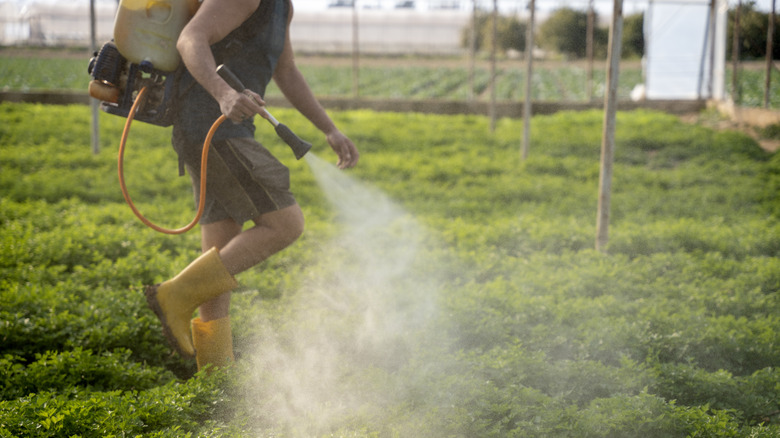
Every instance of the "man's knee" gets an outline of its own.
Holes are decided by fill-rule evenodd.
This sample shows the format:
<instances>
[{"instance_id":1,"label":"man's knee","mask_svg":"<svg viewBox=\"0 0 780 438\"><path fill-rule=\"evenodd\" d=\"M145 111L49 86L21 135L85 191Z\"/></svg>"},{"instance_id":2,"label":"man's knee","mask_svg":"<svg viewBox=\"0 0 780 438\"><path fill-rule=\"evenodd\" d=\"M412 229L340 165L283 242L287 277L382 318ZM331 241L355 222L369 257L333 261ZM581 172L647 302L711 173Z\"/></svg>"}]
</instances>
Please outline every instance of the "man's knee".
<instances>
[{"instance_id":1,"label":"man's knee","mask_svg":"<svg viewBox=\"0 0 780 438\"><path fill-rule=\"evenodd\" d=\"M273 230L279 242L285 246L292 244L303 234L305 221L303 214L299 206L296 204L266 215L255 221L258 226L265 226Z\"/></svg>"},{"instance_id":2,"label":"man's knee","mask_svg":"<svg viewBox=\"0 0 780 438\"><path fill-rule=\"evenodd\" d=\"M287 245L294 243L303 233L305 224L305 220L302 214L298 208L298 214L290 217L290 220L285 223L285 233L287 240Z\"/></svg>"}]
</instances>

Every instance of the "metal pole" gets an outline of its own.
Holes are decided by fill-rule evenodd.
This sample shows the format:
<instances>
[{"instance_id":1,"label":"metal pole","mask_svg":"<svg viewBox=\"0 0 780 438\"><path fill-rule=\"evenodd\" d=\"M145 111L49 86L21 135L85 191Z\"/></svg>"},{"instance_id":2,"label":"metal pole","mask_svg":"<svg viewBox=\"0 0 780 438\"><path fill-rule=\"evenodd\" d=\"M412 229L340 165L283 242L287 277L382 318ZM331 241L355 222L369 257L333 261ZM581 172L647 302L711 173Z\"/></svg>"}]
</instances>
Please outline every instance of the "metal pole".
<instances>
[{"instance_id":1,"label":"metal pole","mask_svg":"<svg viewBox=\"0 0 780 438\"><path fill-rule=\"evenodd\" d=\"M469 45L469 100L473 100L475 96L475 62L477 49L476 45L478 29L477 4L477 0L472 0L472 22Z\"/></svg>"},{"instance_id":2,"label":"metal pole","mask_svg":"<svg viewBox=\"0 0 780 438\"><path fill-rule=\"evenodd\" d=\"M496 118L496 65L497 61L496 59L498 46L497 35L497 29L498 11L497 0L493 0L492 25L492 37L491 60L491 74L490 85L491 93L489 110L490 116L490 131L495 132Z\"/></svg>"},{"instance_id":3,"label":"metal pole","mask_svg":"<svg viewBox=\"0 0 780 438\"><path fill-rule=\"evenodd\" d=\"M716 52L715 49L715 39L716 9L715 0L710 0L708 19L705 32L705 49L702 54L697 91L697 95L700 99L703 95L711 98L713 95L713 69ZM704 82L706 75L706 86ZM709 53L706 52L708 47Z\"/></svg>"},{"instance_id":4,"label":"metal pole","mask_svg":"<svg viewBox=\"0 0 780 438\"><path fill-rule=\"evenodd\" d=\"M588 3L587 24L586 41L586 56L588 60L587 81L586 87L587 91L587 99L589 102L593 101L593 85L594 63L594 35L595 19L594 0L589 0Z\"/></svg>"},{"instance_id":5,"label":"metal pole","mask_svg":"<svg viewBox=\"0 0 780 438\"><path fill-rule=\"evenodd\" d=\"M524 160L528 157L530 146L530 122L532 115L532 77L533 69L532 65L533 59L534 35L535 13L535 0L530 0L529 7L530 16L526 31L526 43L525 47L526 65L526 76L525 97L523 115L524 122L522 152L522 159Z\"/></svg>"},{"instance_id":6,"label":"metal pole","mask_svg":"<svg viewBox=\"0 0 780 438\"><path fill-rule=\"evenodd\" d=\"M715 39L714 43L715 53L713 63L713 96L715 100L720 101L725 100L726 92L726 82L725 78L726 64L727 30L728 0L716 0L716 14L714 35Z\"/></svg>"},{"instance_id":7,"label":"metal pole","mask_svg":"<svg viewBox=\"0 0 780 438\"><path fill-rule=\"evenodd\" d=\"M654 0L649 0L647 9L645 13L643 26L644 38L644 64L642 70L642 78L645 89L645 97L650 88L649 85L649 78L648 73L652 64L653 58L652 60L650 55L653 36L652 30L652 15L654 4Z\"/></svg>"},{"instance_id":8,"label":"metal pole","mask_svg":"<svg viewBox=\"0 0 780 438\"><path fill-rule=\"evenodd\" d=\"M91 115L91 123L92 127L91 134L91 145L93 154L99 154L99 103L97 99L90 97ZM91 40L90 51L93 52L97 50L96 33L96 23L95 0L90 0L90 24Z\"/></svg>"},{"instance_id":9,"label":"metal pole","mask_svg":"<svg viewBox=\"0 0 780 438\"><path fill-rule=\"evenodd\" d=\"M732 91L732 100L735 104L739 104L741 101L741 93L739 87L739 67L740 45L740 16L742 4L742 0L738 0L738 4L735 11L733 32L732 51L732 65L733 67L731 93Z\"/></svg>"},{"instance_id":10,"label":"metal pole","mask_svg":"<svg viewBox=\"0 0 780 438\"><path fill-rule=\"evenodd\" d=\"M359 32L358 25L359 25L357 8L356 4L356 0L352 0L352 5L352 62L353 92L353 98L359 98Z\"/></svg>"},{"instance_id":11,"label":"metal pole","mask_svg":"<svg viewBox=\"0 0 780 438\"><path fill-rule=\"evenodd\" d=\"M708 27L709 42L710 48L708 88L707 89L709 98L714 98L715 94L715 86L716 82L715 77L715 71L716 59L718 54L717 49L717 42L716 40L718 36L717 31L718 22L717 11L717 0L710 0L710 13Z\"/></svg>"},{"instance_id":12,"label":"metal pole","mask_svg":"<svg viewBox=\"0 0 780 438\"><path fill-rule=\"evenodd\" d=\"M775 28L775 0L772 0L771 12L769 17L766 52L766 72L765 83L764 104L764 108L769 108L770 104L770 96L771 80L773 57L773 43Z\"/></svg>"},{"instance_id":13,"label":"metal pole","mask_svg":"<svg viewBox=\"0 0 780 438\"><path fill-rule=\"evenodd\" d=\"M608 57L609 63L607 73L607 91L605 95L605 112L603 130L599 186L596 245L597 250L605 252L608 241L611 197L612 173L614 158L617 97L623 21L622 12L622 0L614 0L613 13L609 36L609 50Z\"/></svg>"}]
</instances>

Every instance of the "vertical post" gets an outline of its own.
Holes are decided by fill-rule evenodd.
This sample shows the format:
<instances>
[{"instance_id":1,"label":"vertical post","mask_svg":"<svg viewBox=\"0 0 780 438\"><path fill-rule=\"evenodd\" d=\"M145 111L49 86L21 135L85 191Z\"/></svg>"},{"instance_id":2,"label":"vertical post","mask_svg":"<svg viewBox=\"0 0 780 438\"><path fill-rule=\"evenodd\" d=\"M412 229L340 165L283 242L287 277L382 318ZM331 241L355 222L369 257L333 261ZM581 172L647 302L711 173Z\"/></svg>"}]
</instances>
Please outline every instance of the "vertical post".
<instances>
[{"instance_id":1,"label":"vertical post","mask_svg":"<svg viewBox=\"0 0 780 438\"><path fill-rule=\"evenodd\" d=\"M769 17L766 52L766 72L765 83L764 104L764 108L769 108L770 104L770 97L771 79L773 59L773 43L775 28L775 0L772 0L771 12Z\"/></svg>"},{"instance_id":2,"label":"vertical post","mask_svg":"<svg viewBox=\"0 0 780 438\"><path fill-rule=\"evenodd\" d=\"M352 83L353 98L357 99L359 96L359 24L356 0L352 0L352 73L353 85Z\"/></svg>"},{"instance_id":3,"label":"vertical post","mask_svg":"<svg viewBox=\"0 0 780 438\"><path fill-rule=\"evenodd\" d=\"M647 8L645 12L643 23L644 43L644 55L642 73L642 81L645 87L645 95L649 89L650 89L648 75L652 60L650 55L653 36L652 31L652 15L654 4L654 0L649 0Z\"/></svg>"},{"instance_id":4,"label":"vertical post","mask_svg":"<svg viewBox=\"0 0 780 438\"><path fill-rule=\"evenodd\" d=\"M726 66L727 26L728 6L728 0L714 0L716 4L715 28L714 33L715 38L714 45L715 53L713 63L713 98L718 101L725 101L726 89L726 82L725 78Z\"/></svg>"},{"instance_id":5,"label":"vertical post","mask_svg":"<svg viewBox=\"0 0 780 438\"><path fill-rule=\"evenodd\" d=\"M588 0L587 26L586 37L586 56L588 60L587 79L586 89L587 91L587 98L588 102L593 101L593 84L594 62L594 35L595 19L594 0Z\"/></svg>"},{"instance_id":6,"label":"vertical post","mask_svg":"<svg viewBox=\"0 0 780 438\"><path fill-rule=\"evenodd\" d=\"M469 45L469 100L473 100L475 96L475 63L477 47L477 34L479 31L478 27L477 6L477 0L472 0L472 20L471 31L469 37L470 38Z\"/></svg>"},{"instance_id":7,"label":"vertical post","mask_svg":"<svg viewBox=\"0 0 780 438\"><path fill-rule=\"evenodd\" d=\"M714 1L710 0L707 22L705 29L704 47L701 54L696 91L696 96L698 100L704 97L712 97L712 75L707 72L707 65L711 66L714 59L715 52L714 47L713 29L715 13L714 5Z\"/></svg>"},{"instance_id":8,"label":"vertical post","mask_svg":"<svg viewBox=\"0 0 780 438\"><path fill-rule=\"evenodd\" d=\"M617 90L619 74L619 63L620 59L623 21L622 12L622 0L614 0L612 22L610 28L609 39L607 81L607 91L605 95L605 112L603 130L599 186L596 245L597 250L605 252L608 241L609 224L611 200L612 170L614 161L615 133L617 102Z\"/></svg>"},{"instance_id":9,"label":"vertical post","mask_svg":"<svg viewBox=\"0 0 780 438\"><path fill-rule=\"evenodd\" d=\"M704 44L709 44L710 51L709 56L709 67L707 89L707 95L709 98L713 98L715 94L714 89L715 82L714 73L714 67L716 62L717 50L717 46L716 42L717 34L716 30L717 24L717 13L716 0L710 0L710 6L708 26L706 34L707 36L707 42ZM702 66L702 73L704 73L704 66Z\"/></svg>"},{"instance_id":10,"label":"vertical post","mask_svg":"<svg viewBox=\"0 0 780 438\"><path fill-rule=\"evenodd\" d=\"M93 154L99 154L99 103L97 99L90 97L91 117L91 145ZM92 53L97 50L96 35L96 23L95 0L90 0L90 24L91 40L90 49Z\"/></svg>"},{"instance_id":11,"label":"vertical post","mask_svg":"<svg viewBox=\"0 0 780 438\"><path fill-rule=\"evenodd\" d=\"M741 101L741 93L739 87L739 68L740 46L740 17L742 4L742 0L738 0L737 8L735 9L732 48L732 65L733 69L731 86L732 100L735 104L739 104Z\"/></svg>"},{"instance_id":12,"label":"vertical post","mask_svg":"<svg viewBox=\"0 0 780 438\"><path fill-rule=\"evenodd\" d=\"M497 31L498 11L497 0L493 0L492 25L491 40L492 38L491 57L491 70L490 87L491 93L489 109L490 117L490 131L495 132L496 120L496 75L497 77L496 69L498 44L497 37L498 32Z\"/></svg>"},{"instance_id":13,"label":"vertical post","mask_svg":"<svg viewBox=\"0 0 780 438\"><path fill-rule=\"evenodd\" d=\"M522 160L527 159L530 147L530 122L532 115L532 77L533 69L532 65L533 59L534 35L535 17L535 0L530 0L529 5L529 21L527 25L526 34L525 54L526 58L526 73L525 96L523 115L524 122L522 152Z\"/></svg>"}]
</instances>

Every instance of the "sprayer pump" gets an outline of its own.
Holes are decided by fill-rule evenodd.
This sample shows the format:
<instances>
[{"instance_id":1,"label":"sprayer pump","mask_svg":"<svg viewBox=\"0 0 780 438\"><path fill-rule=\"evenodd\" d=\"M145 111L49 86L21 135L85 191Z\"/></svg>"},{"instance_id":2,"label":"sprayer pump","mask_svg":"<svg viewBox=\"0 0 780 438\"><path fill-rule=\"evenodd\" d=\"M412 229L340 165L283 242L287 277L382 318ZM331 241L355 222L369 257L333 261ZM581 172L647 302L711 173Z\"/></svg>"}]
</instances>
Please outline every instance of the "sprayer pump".
<instances>
[{"instance_id":1,"label":"sprayer pump","mask_svg":"<svg viewBox=\"0 0 780 438\"><path fill-rule=\"evenodd\" d=\"M119 51L115 43L111 41L104 44L100 51L95 53L89 63L88 72L93 79L89 86L89 95L101 101L101 109L107 113L127 117L134 102L140 90L146 87L148 91L146 101L134 117L138 120L160 126L169 126L172 122L171 94L173 90L174 74L157 70L149 61L143 61L138 64L129 62Z\"/></svg>"}]
</instances>

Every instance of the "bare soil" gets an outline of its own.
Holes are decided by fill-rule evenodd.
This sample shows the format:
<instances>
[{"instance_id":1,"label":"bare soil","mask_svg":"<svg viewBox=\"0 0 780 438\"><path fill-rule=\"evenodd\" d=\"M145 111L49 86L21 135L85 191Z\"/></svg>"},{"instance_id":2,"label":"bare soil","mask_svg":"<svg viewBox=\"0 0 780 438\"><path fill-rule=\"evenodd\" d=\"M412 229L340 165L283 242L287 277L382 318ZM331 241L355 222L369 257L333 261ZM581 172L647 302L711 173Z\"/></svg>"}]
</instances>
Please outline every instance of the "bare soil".
<instances>
[{"instance_id":1,"label":"bare soil","mask_svg":"<svg viewBox=\"0 0 780 438\"><path fill-rule=\"evenodd\" d=\"M726 130L743 132L751 137L759 144L761 148L769 152L773 153L780 150L780 139L768 138L764 136L759 128L744 123L740 123L720 114L713 110L709 110L698 113L691 113L680 115L680 119L684 122L708 127L708 128L721 131L726 131Z\"/></svg>"}]
</instances>

